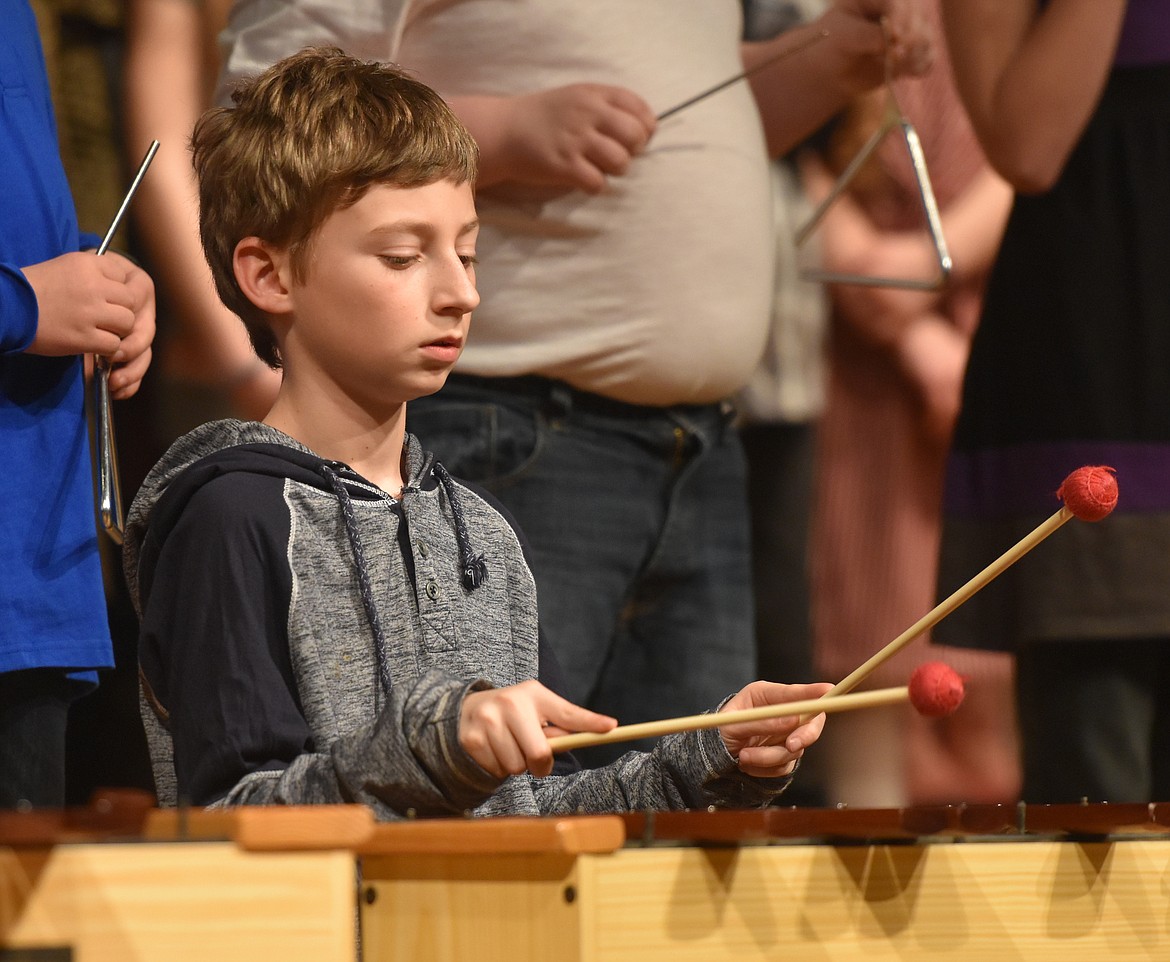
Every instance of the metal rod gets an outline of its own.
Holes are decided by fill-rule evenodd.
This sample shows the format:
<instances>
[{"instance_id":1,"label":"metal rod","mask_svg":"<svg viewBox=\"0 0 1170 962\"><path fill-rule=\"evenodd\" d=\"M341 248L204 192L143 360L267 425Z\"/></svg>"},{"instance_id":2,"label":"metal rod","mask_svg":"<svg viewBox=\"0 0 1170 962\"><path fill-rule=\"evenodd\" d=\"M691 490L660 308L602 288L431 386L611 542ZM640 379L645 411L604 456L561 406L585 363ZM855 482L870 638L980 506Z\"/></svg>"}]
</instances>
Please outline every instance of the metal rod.
<instances>
[{"instance_id":1,"label":"metal rod","mask_svg":"<svg viewBox=\"0 0 1170 962\"><path fill-rule=\"evenodd\" d=\"M159 141L153 140L150 145L142 162L101 244L97 250L98 255L104 254L108 248L130 203L147 171L160 145Z\"/></svg>"},{"instance_id":2,"label":"metal rod","mask_svg":"<svg viewBox=\"0 0 1170 962\"><path fill-rule=\"evenodd\" d=\"M752 67L715 85L688 99L658 114L656 119L660 121L730 86L779 61L804 50L828 36L828 31L823 29L798 43L784 49Z\"/></svg>"},{"instance_id":3,"label":"metal rod","mask_svg":"<svg viewBox=\"0 0 1170 962\"><path fill-rule=\"evenodd\" d=\"M109 381L110 363L103 355L94 355L93 394L98 490L98 508L102 527L115 543L122 544L124 529L124 520ZM128 207L159 147L159 141L153 140L97 252L99 256L106 252Z\"/></svg>"}]
</instances>

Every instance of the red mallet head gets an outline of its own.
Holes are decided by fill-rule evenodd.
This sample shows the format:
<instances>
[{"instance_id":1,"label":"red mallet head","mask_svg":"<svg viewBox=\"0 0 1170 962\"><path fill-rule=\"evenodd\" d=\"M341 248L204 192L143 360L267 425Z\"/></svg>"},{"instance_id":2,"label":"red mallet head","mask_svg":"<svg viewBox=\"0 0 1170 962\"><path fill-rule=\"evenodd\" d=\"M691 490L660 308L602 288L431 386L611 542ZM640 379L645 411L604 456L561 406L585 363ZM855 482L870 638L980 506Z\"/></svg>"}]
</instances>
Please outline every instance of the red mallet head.
<instances>
[{"instance_id":1,"label":"red mallet head","mask_svg":"<svg viewBox=\"0 0 1170 962\"><path fill-rule=\"evenodd\" d=\"M930 717L940 717L950 714L957 708L964 698L964 684L962 678L948 665L942 662L928 662L922 664L912 673L909 683L909 697L912 704L920 714Z\"/></svg>"},{"instance_id":2,"label":"red mallet head","mask_svg":"<svg viewBox=\"0 0 1170 962\"><path fill-rule=\"evenodd\" d=\"M1118 488L1113 468L1106 466L1086 466L1073 471L1062 483L1057 493L1074 516L1081 520L1093 522L1103 519L1115 508L1118 498Z\"/></svg>"}]
</instances>

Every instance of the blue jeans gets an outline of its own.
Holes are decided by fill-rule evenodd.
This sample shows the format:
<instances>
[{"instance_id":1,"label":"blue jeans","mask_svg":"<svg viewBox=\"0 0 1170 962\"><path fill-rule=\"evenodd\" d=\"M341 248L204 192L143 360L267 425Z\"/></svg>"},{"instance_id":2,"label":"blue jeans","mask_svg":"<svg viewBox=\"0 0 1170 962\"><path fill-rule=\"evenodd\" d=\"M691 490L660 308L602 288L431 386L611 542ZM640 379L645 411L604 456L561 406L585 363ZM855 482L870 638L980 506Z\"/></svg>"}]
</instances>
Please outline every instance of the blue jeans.
<instances>
[{"instance_id":1,"label":"blue jeans","mask_svg":"<svg viewBox=\"0 0 1170 962\"><path fill-rule=\"evenodd\" d=\"M407 428L457 476L483 485L507 507L528 539L542 626L560 662L569 699L628 723L692 714L711 708L755 677L754 615L744 455L729 411L718 405L656 409L617 403L540 378L485 379L453 376L440 394L410 403ZM580 752L583 764L598 765L640 744L634 742Z\"/></svg>"}]
</instances>

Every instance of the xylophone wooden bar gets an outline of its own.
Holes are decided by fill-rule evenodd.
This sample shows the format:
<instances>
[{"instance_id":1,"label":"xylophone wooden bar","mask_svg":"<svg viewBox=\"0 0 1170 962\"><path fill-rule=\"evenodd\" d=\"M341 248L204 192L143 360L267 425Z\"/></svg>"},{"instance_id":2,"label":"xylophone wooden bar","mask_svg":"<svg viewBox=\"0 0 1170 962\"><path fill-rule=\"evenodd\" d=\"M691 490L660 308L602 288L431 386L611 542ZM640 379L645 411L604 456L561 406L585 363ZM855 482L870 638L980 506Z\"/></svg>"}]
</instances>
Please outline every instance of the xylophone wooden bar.
<instances>
[{"instance_id":1,"label":"xylophone wooden bar","mask_svg":"<svg viewBox=\"0 0 1170 962\"><path fill-rule=\"evenodd\" d=\"M76 960L217 959L354 960L356 918L361 924L360 959L387 962L578 960L592 962L799 959L890 960L1078 960L1170 958L1170 919L1164 894L1170 872L1170 805L955 806L862 810L776 808L752 812L681 812L579 817L427 820L378 825L359 807L241 809L227 812L123 810L0 816L0 954L58 948Z\"/></svg>"}]
</instances>

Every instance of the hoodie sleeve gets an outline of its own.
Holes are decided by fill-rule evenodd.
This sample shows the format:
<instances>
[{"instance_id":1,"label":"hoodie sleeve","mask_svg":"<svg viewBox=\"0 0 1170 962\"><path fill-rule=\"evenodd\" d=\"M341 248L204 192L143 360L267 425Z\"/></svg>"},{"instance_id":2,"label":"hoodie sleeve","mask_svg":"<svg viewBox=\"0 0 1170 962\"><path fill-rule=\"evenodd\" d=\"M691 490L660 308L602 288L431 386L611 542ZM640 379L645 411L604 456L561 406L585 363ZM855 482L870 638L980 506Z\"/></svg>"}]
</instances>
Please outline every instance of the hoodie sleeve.
<instances>
[{"instance_id":1,"label":"hoodie sleeve","mask_svg":"<svg viewBox=\"0 0 1170 962\"><path fill-rule=\"evenodd\" d=\"M375 720L325 746L315 745L298 698L285 633L292 584L286 558L289 522L280 493L281 479L234 473L207 483L193 494L168 529L163 543L142 553L151 559L148 576L140 575L142 602L140 661L144 675L169 716L179 797L196 805L367 803L380 818L457 813L478 805L500 785L457 746L459 707L468 685L432 671L412 687L393 694ZM441 758L443 766L423 762Z\"/></svg>"},{"instance_id":2,"label":"hoodie sleeve","mask_svg":"<svg viewBox=\"0 0 1170 962\"><path fill-rule=\"evenodd\" d=\"M790 784L792 775L774 779L755 778L741 773L726 748L716 728L670 735L660 739L651 752L630 752L605 767L532 781L539 808L544 815L556 815L582 812L631 811L763 807L774 801Z\"/></svg>"},{"instance_id":3,"label":"hoodie sleeve","mask_svg":"<svg viewBox=\"0 0 1170 962\"><path fill-rule=\"evenodd\" d=\"M485 772L463 750L457 741L460 707L465 693L483 685L468 685L435 672L424 675L404 698L395 694L373 722L339 738L325 752L296 754L285 767L273 766L244 774L226 795L214 803L216 807L243 804L315 804L362 803L372 808L380 821L417 815L423 817L465 813L486 800L502 782ZM427 767L426 759L442 760L442 767Z\"/></svg>"}]
</instances>

